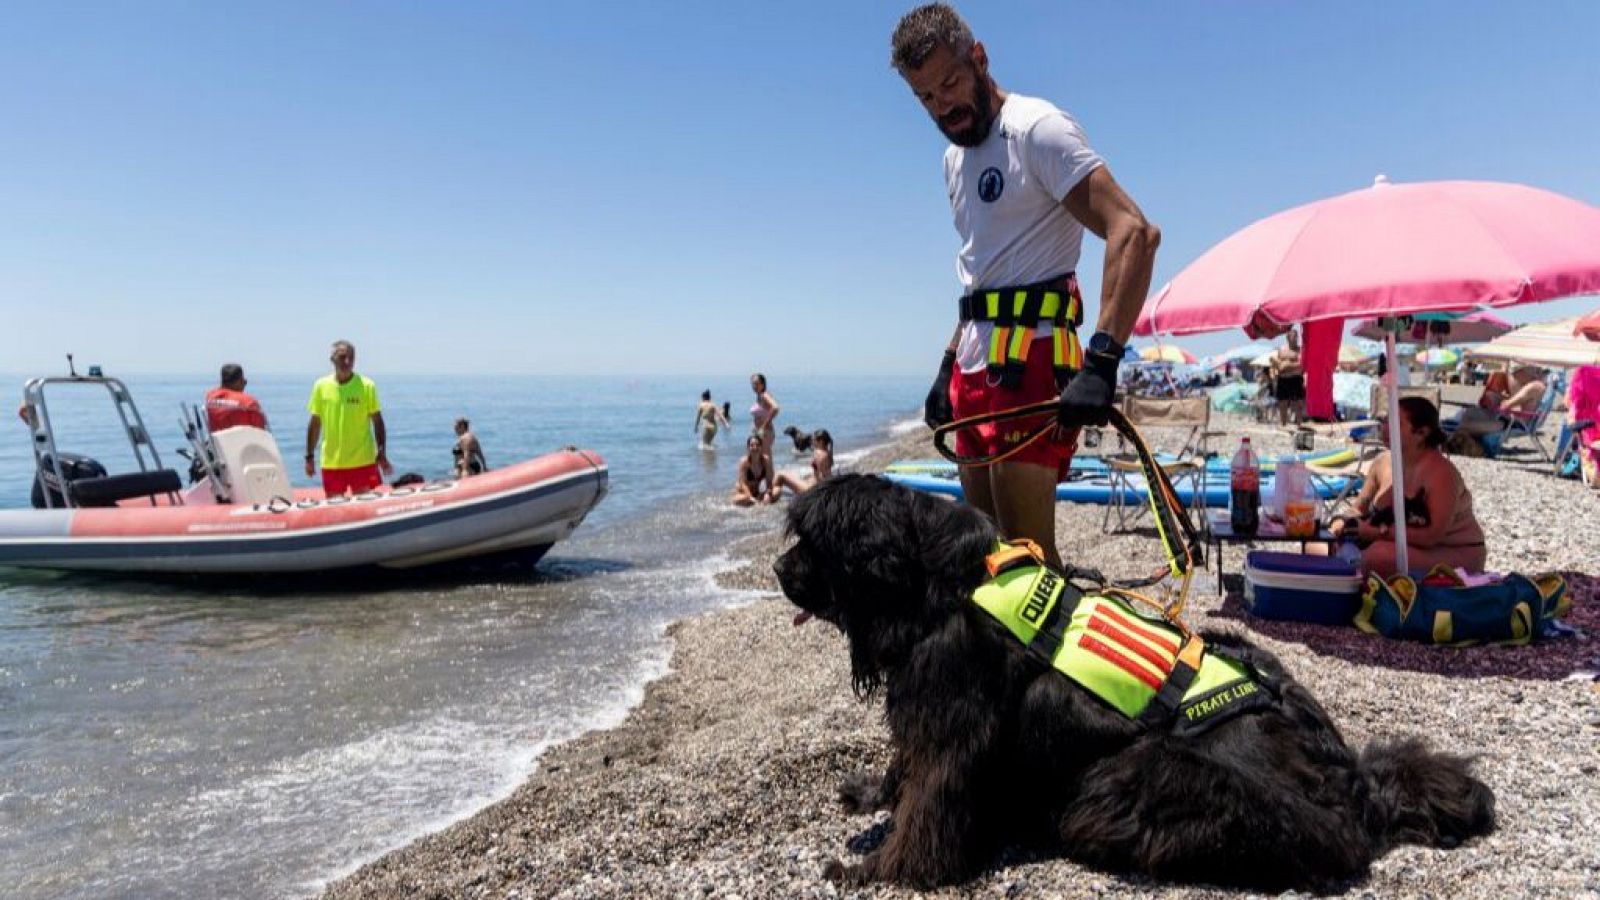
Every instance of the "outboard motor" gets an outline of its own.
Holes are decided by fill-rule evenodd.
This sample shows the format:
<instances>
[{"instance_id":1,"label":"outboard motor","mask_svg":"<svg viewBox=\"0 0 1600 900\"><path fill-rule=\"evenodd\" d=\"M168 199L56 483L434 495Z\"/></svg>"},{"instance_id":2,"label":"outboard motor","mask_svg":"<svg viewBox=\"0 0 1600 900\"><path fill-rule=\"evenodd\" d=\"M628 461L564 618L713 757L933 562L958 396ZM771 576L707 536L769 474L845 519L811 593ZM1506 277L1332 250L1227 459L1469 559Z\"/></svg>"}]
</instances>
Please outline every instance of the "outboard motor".
<instances>
[{"instance_id":1,"label":"outboard motor","mask_svg":"<svg viewBox=\"0 0 1600 900\"><path fill-rule=\"evenodd\" d=\"M54 469L50 456L46 454L40 458L40 469L32 487L31 502L34 509L55 508L64 508L68 506ZM98 478L107 476L107 471L98 461L86 456L62 452L60 456L62 473L68 483L88 478ZM48 491L49 507L45 504Z\"/></svg>"}]
</instances>

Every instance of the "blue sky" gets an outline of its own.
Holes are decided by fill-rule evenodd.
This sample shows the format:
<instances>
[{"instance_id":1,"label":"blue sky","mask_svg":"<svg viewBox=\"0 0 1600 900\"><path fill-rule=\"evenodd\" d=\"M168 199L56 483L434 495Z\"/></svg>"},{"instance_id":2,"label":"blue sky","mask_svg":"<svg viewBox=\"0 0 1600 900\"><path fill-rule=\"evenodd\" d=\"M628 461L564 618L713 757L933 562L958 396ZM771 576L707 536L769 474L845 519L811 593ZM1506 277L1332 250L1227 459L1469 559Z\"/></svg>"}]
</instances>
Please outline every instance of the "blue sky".
<instances>
[{"instance_id":1,"label":"blue sky","mask_svg":"<svg viewBox=\"0 0 1600 900\"><path fill-rule=\"evenodd\" d=\"M229 358L256 372L319 370L333 337L355 340L367 372L704 373L931 373L951 325L955 242L940 176L941 138L887 63L888 34L909 3L732 3L127 3L9 6L0 47L0 370L53 370L66 350L121 372L209 372ZM1236 228L1282 208L1367 185L1379 171L1397 181L1466 178L1527 182L1600 205L1599 3L961 3L1005 88L1048 98L1078 117L1116 175L1164 231L1156 285ZM1099 296L1100 244L1088 240L1080 271L1088 296ZM1520 322L1594 307L1592 300L1511 311ZM1227 334L1189 342L1201 353L1240 342Z\"/></svg>"}]
</instances>

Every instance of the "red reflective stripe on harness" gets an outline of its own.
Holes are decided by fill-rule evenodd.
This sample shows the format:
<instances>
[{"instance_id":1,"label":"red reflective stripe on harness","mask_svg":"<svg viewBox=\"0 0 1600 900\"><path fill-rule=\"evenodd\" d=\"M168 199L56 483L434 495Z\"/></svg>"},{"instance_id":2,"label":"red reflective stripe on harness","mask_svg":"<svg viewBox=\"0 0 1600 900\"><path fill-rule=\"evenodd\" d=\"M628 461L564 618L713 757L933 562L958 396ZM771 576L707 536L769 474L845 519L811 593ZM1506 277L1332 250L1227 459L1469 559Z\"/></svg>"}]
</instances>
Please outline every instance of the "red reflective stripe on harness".
<instances>
[{"instance_id":1,"label":"red reflective stripe on harness","mask_svg":"<svg viewBox=\"0 0 1600 900\"><path fill-rule=\"evenodd\" d=\"M1163 673L1170 672L1174 661L1169 657L1163 657L1159 652L1135 640L1130 639L1107 620L1097 617L1091 617L1086 624L1087 628L1108 638L1125 650L1130 651L1149 662Z\"/></svg>"},{"instance_id":2,"label":"red reflective stripe on harness","mask_svg":"<svg viewBox=\"0 0 1600 900\"><path fill-rule=\"evenodd\" d=\"M1101 604L1095 611L1131 632L1152 642L1168 650L1175 657L1179 651L1179 644L1166 635L1160 634L1138 626L1116 611ZM1170 662L1164 665L1170 668Z\"/></svg>"},{"instance_id":3,"label":"red reflective stripe on harness","mask_svg":"<svg viewBox=\"0 0 1600 900\"><path fill-rule=\"evenodd\" d=\"M1143 666L1090 634L1084 634L1077 643L1081 649L1094 654L1122 669L1145 684L1153 690L1159 691L1163 680L1148 672Z\"/></svg>"}]
</instances>

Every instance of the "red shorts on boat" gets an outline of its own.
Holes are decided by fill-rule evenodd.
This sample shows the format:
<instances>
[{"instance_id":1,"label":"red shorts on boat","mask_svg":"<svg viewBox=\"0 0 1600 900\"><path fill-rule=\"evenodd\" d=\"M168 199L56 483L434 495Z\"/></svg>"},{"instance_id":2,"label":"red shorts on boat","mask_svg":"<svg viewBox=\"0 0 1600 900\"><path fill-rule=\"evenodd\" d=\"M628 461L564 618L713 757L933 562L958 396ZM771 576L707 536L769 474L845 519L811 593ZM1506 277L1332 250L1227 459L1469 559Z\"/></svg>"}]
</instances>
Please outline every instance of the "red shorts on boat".
<instances>
[{"instance_id":1,"label":"red shorts on boat","mask_svg":"<svg viewBox=\"0 0 1600 900\"><path fill-rule=\"evenodd\" d=\"M330 497L342 495L348 491L355 494L360 494L378 488L383 484L378 465L374 463L365 466L341 469L322 469L322 480L325 496Z\"/></svg>"},{"instance_id":2,"label":"red shorts on boat","mask_svg":"<svg viewBox=\"0 0 1600 900\"><path fill-rule=\"evenodd\" d=\"M1028 354L1022 382L1015 390L991 385L989 373L984 369L969 373L957 371L949 384L953 415L958 419L1010 409L1059 397L1052 357L1043 347L1036 347ZM1054 418L1054 411L1046 415L964 428L955 434L955 447L958 454L969 457L986 456L998 453L1019 443L1042 422ZM1051 431L1005 461L1056 467L1058 482L1066 481L1077 443L1077 431L1072 431L1063 436Z\"/></svg>"}]
</instances>

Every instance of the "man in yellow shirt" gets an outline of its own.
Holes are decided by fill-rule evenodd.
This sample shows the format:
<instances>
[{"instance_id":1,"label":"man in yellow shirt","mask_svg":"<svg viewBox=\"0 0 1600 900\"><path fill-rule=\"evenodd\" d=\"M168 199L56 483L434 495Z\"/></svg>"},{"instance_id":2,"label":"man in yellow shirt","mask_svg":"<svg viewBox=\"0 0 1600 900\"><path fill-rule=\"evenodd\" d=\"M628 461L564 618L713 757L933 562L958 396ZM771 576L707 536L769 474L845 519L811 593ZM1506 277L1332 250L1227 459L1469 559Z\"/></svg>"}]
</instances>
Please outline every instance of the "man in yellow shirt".
<instances>
[{"instance_id":1,"label":"man in yellow shirt","mask_svg":"<svg viewBox=\"0 0 1600 900\"><path fill-rule=\"evenodd\" d=\"M323 437L321 459L324 492L327 497L372 490L382 485L382 475L394 471L385 453L386 431L379 404L376 385L369 379L354 372L356 350L350 342L341 340L333 343L331 359L335 372L316 380L307 407L310 416L306 438L305 472L309 476L315 474L315 457L319 436Z\"/></svg>"}]
</instances>

